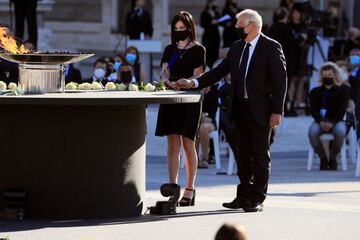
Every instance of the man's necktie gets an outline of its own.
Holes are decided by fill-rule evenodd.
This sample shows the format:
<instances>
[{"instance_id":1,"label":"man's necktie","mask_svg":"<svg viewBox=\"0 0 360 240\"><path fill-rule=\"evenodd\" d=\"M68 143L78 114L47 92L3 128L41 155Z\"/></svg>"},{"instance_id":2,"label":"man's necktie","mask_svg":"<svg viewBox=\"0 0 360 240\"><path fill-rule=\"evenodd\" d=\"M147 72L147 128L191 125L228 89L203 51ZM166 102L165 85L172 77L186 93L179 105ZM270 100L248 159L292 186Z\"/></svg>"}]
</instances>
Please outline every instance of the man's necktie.
<instances>
[{"instance_id":1,"label":"man's necktie","mask_svg":"<svg viewBox=\"0 0 360 240\"><path fill-rule=\"evenodd\" d=\"M239 73L239 77L237 85L237 96L240 100L241 99L245 97L245 83L246 73L249 56L249 49L251 45L250 43L246 43L245 49L244 49L241 60L240 65Z\"/></svg>"}]
</instances>

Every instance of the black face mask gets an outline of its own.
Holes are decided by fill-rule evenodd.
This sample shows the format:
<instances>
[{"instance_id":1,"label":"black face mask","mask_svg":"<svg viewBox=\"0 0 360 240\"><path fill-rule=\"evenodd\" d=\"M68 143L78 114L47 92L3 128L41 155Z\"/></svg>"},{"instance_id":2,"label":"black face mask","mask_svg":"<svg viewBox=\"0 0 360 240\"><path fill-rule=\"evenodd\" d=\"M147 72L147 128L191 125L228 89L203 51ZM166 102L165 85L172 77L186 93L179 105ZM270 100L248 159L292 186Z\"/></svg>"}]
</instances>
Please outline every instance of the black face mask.
<instances>
[{"instance_id":1,"label":"black face mask","mask_svg":"<svg viewBox=\"0 0 360 240\"><path fill-rule=\"evenodd\" d=\"M132 79L132 72L130 71L123 71L125 72L121 72L120 76L120 80L124 83L130 83Z\"/></svg>"},{"instance_id":2,"label":"black face mask","mask_svg":"<svg viewBox=\"0 0 360 240\"><path fill-rule=\"evenodd\" d=\"M188 38L190 34L189 31L190 30L184 30L180 31L174 31L175 35L176 42L177 41L183 41Z\"/></svg>"},{"instance_id":3,"label":"black face mask","mask_svg":"<svg viewBox=\"0 0 360 240\"><path fill-rule=\"evenodd\" d=\"M240 38L238 39L244 40L248 35L248 33L245 33L244 28L245 27L238 27L240 28L236 28L236 32L238 37Z\"/></svg>"},{"instance_id":4,"label":"black face mask","mask_svg":"<svg viewBox=\"0 0 360 240\"><path fill-rule=\"evenodd\" d=\"M323 83L326 87L327 86L333 85L334 81L333 82L333 78L325 77L323 79Z\"/></svg>"}]
</instances>

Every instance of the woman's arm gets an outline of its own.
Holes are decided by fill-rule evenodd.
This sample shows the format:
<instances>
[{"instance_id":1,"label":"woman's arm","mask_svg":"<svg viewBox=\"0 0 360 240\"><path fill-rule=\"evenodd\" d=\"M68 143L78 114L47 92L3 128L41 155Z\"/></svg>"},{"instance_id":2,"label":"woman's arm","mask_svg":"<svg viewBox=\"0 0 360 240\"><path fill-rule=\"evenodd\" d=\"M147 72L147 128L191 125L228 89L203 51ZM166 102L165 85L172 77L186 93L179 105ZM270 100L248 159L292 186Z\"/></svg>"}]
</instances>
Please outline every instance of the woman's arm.
<instances>
[{"instance_id":1,"label":"woman's arm","mask_svg":"<svg viewBox=\"0 0 360 240\"><path fill-rule=\"evenodd\" d=\"M194 69L193 77L190 79L194 79L195 77L195 79L199 77L203 74L204 70L203 66L201 66L199 67Z\"/></svg>"}]
</instances>

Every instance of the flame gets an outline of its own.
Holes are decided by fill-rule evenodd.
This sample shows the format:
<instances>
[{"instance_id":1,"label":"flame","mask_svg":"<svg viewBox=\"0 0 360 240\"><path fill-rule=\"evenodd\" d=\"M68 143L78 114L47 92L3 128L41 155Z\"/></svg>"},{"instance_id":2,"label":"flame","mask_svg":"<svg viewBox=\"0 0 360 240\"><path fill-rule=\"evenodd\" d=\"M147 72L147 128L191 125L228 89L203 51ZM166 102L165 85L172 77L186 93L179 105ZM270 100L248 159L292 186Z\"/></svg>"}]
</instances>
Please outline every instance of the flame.
<instances>
[{"instance_id":1,"label":"flame","mask_svg":"<svg viewBox=\"0 0 360 240\"><path fill-rule=\"evenodd\" d=\"M27 49L26 50L25 46L22 44L21 43L19 47L18 44L15 39L8 34L8 29L4 27L0 27L0 47L7 51L13 54L22 54L31 52Z\"/></svg>"}]
</instances>

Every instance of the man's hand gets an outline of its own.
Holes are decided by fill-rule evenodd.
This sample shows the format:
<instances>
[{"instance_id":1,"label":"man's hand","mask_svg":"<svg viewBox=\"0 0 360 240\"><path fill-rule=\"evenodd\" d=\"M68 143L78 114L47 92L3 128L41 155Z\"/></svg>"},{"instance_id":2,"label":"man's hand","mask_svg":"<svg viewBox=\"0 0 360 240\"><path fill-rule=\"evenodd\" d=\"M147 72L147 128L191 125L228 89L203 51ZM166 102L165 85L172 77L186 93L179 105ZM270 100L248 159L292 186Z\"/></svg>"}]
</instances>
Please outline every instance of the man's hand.
<instances>
[{"instance_id":1,"label":"man's hand","mask_svg":"<svg viewBox=\"0 0 360 240\"><path fill-rule=\"evenodd\" d=\"M188 79L179 79L173 86L173 87L175 90L186 89L190 89L194 87L195 85L193 81Z\"/></svg>"},{"instance_id":2,"label":"man's hand","mask_svg":"<svg viewBox=\"0 0 360 240\"><path fill-rule=\"evenodd\" d=\"M273 113L270 118L270 127L273 129L279 126L281 122L281 115L279 114L275 114Z\"/></svg>"}]
</instances>

